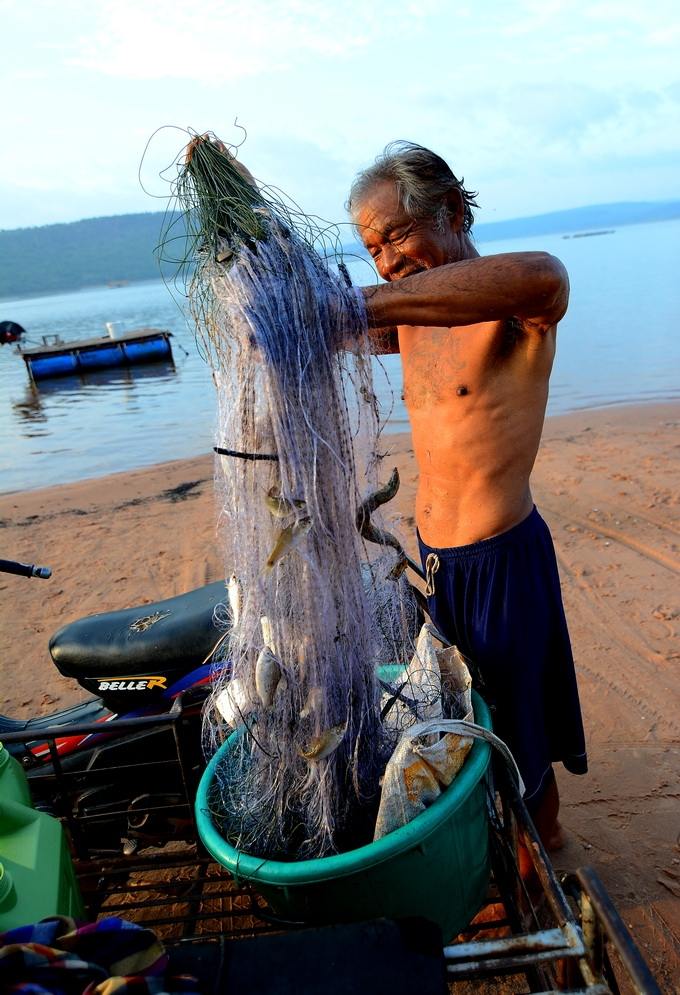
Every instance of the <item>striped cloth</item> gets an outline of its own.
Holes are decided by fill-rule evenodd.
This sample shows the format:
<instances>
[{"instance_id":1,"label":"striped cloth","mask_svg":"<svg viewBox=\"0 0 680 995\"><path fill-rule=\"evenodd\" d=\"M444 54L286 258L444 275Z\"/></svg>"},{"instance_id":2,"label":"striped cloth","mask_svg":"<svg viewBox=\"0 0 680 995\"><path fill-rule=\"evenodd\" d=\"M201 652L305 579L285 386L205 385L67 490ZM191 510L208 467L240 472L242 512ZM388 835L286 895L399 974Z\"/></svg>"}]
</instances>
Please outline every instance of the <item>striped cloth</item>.
<instances>
[{"instance_id":1,"label":"striped cloth","mask_svg":"<svg viewBox=\"0 0 680 995\"><path fill-rule=\"evenodd\" d=\"M0 991L9 995L165 995L196 995L199 991L197 979L187 976L167 976L168 955L152 930L115 917L80 926L71 918L58 916L0 934Z\"/></svg>"}]
</instances>

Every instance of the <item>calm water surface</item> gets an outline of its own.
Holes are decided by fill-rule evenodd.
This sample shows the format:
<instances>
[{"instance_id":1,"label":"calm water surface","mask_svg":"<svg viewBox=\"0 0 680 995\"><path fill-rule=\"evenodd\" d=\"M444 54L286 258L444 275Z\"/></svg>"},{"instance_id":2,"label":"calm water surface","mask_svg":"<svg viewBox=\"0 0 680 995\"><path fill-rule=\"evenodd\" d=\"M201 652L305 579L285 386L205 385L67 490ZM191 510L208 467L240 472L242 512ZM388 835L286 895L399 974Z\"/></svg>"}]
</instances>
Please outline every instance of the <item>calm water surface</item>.
<instances>
[{"instance_id":1,"label":"calm water surface","mask_svg":"<svg viewBox=\"0 0 680 995\"><path fill-rule=\"evenodd\" d=\"M105 322L117 321L125 331L145 324L171 330L175 364L152 365L30 384L22 359L8 345L0 348L0 491L41 487L208 452L213 443L214 400L210 371L200 356L191 329L166 287L160 281L113 289L100 289L15 301L0 301L0 320L17 320L37 343L44 334L59 333L64 340L105 334ZM558 354L551 382L548 414L599 406L680 398L680 282L677 278L680 238L680 221L623 227L611 234L580 238L553 236L480 244L482 254L543 248L558 255L568 268L571 282L571 305L558 334ZM399 357L383 357L380 369L376 363L376 383L388 430L401 431L408 425L402 401ZM354 267L357 282L369 282L368 267Z\"/></svg>"}]
</instances>

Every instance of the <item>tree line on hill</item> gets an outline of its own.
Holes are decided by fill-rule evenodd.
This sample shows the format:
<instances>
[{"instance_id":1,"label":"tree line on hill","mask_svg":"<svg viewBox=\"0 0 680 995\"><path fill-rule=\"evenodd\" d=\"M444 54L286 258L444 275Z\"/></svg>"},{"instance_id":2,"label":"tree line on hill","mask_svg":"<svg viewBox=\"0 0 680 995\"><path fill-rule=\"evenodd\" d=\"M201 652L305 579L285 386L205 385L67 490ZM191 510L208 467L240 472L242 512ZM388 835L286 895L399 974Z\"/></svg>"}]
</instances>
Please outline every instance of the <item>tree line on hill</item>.
<instances>
[{"instance_id":1,"label":"tree line on hill","mask_svg":"<svg viewBox=\"0 0 680 995\"><path fill-rule=\"evenodd\" d=\"M157 258L157 248L167 219L163 211L87 219L77 222L0 231L0 257L4 261L0 271L0 298L16 298L81 289L85 287L115 285L161 278L161 266ZM167 248L174 253L182 253L182 232L180 228L179 243ZM173 268L164 263L165 272L172 274Z\"/></svg>"}]
</instances>

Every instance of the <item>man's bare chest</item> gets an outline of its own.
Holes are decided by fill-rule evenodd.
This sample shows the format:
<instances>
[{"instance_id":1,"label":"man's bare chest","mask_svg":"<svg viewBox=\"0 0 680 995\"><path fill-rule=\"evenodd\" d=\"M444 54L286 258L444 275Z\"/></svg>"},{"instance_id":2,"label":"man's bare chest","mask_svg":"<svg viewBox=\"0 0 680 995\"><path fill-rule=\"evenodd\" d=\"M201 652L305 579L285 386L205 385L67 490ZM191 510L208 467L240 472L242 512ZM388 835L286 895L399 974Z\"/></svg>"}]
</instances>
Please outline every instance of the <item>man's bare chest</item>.
<instances>
[{"instance_id":1,"label":"man's bare chest","mask_svg":"<svg viewBox=\"0 0 680 995\"><path fill-rule=\"evenodd\" d=\"M462 328L417 328L412 326L399 330L404 382L404 401L413 410L476 396L502 374L505 355L504 330L500 321Z\"/></svg>"}]
</instances>

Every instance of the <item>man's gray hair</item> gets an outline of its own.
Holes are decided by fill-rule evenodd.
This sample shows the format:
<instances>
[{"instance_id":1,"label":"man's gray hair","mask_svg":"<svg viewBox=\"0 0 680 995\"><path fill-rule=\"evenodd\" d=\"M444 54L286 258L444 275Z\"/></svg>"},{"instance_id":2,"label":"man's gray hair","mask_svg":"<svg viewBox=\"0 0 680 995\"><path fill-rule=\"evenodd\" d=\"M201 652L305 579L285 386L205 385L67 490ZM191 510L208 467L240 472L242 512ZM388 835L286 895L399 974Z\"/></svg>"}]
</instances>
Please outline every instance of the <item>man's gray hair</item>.
<instances>
[{"instance_id":1,"label":"man's gray hair","mask_svg":"<svg viewBox=\"0 0 680 995\"><path fill-rule=\"evenodd\" d=\"M444 160L433 152L417 144L405 141L396 141L389 144L377 158L374 164L358 174L352 185L346 207L349 213L354 217L359 206L378 183L384 180L394 181L401 207L409 217L420 219L433 216L441 227L450 211L447 204L447 196L453 188L460 192L464 208L463 231L470 232L474 219L472 208L478 206L476 202L477 192L465 190L462 179L458 180Z\"/></svg>"}]
</instances>

